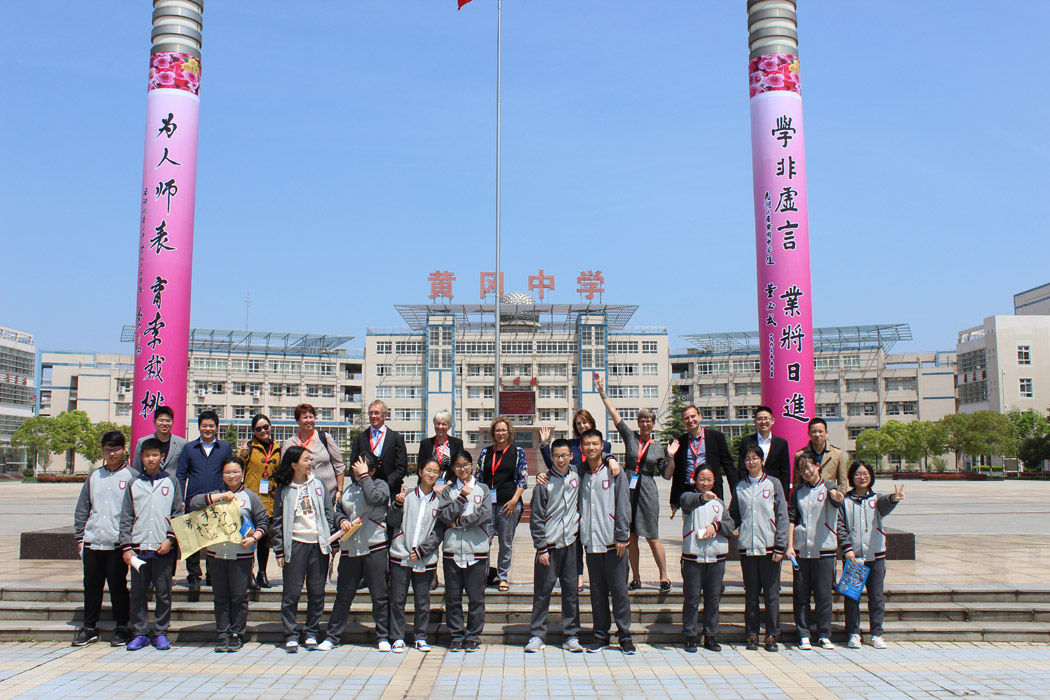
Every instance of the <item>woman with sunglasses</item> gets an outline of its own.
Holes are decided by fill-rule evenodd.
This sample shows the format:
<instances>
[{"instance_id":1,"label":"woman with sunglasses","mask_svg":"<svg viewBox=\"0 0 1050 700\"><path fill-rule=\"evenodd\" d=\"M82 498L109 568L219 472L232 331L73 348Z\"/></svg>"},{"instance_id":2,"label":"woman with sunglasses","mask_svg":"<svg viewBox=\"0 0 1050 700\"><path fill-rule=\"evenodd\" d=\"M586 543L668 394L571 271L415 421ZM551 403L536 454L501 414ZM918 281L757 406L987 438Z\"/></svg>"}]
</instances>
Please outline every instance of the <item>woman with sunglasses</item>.
<instances>
[{"instance_id":1,"label":"woman with sunglasses","mask_svg":"<svg viewBox=\"0 0 1050 700\"><path fill-rule=\"evenodd\" d=\"M272 436L272 424L268 417L263 414L256 414L251 421L251 437L243 442L239 451L239 457L245 465L244 487L259 495L270 519L273 514L273 486L271 479L280 462L281 450ZM258 571L251 588L271 588L266 572L270 551L271 541L270 532L259 541L256 551Z\"/></svg>"}]
</instances>

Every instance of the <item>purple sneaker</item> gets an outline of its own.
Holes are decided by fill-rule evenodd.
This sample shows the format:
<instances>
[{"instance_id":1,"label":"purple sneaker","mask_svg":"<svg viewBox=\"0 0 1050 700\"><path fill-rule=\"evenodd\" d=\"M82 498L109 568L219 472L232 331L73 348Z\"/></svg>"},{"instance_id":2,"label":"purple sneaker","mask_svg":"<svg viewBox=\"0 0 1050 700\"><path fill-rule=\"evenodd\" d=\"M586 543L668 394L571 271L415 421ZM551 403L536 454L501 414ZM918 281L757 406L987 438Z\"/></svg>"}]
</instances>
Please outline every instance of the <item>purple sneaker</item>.
<instances>
[{"instance_id":1,"label":"purple sneaker","mask_svg":"<svg viewBox=\"0 0 1050 700\"><path fill-rule=\"evenodd\" d=\"M152 645L159 650L168 650L172 647L167 637L163 634L159 634L154 637L152 641Z\"/></svg>"},{"instance_id":2,"label":"purple sneaker","mask_svg":"<svg viewBox=\"0 0 1050 700\"><path fill-rule=\"evenodd\" d=\"M128 642L126 646L127 650L132 651L136 651L148 646L149 646L150 642L149 638L144 635L137 635Z\"/></svg>"}]
</instances>

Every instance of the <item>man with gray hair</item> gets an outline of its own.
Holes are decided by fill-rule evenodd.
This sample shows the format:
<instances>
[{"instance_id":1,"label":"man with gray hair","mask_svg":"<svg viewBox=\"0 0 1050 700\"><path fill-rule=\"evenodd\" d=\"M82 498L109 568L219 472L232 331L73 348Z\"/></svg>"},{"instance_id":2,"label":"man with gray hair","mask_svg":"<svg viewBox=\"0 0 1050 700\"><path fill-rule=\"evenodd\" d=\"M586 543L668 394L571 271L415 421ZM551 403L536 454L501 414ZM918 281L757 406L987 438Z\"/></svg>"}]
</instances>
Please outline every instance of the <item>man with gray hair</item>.
<instances>
[{"instance_id":1,"label":"man with gray hair","mask_svg":"<svg viewBox=\"0 0 1050 700\"><path fill-rule=\"evenodd\" d=\"M368 415L370 426L355 438L348 463L355 464L358 458L365 455L373 455L378 462L374 477L385 479L389 485L391 493L398 493L407 471L407 451L405 441L401 434L391 429L385 424L388 410L386 405L382 400L376 399L369 404Z\"/></svg>"}]
</instances>

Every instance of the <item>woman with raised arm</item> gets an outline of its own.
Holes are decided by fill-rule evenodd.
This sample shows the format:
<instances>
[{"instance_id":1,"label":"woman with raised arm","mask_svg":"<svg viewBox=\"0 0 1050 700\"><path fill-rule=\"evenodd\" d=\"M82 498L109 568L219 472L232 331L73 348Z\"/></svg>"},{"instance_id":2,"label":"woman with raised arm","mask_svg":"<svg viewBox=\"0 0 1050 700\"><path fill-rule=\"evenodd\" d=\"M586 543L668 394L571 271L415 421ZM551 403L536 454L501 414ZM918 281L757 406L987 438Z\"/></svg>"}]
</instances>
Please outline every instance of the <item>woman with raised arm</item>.
<instances>
[{"instance_id":1,"label":"woman with raised arm","mask_svg":"<svg viewBox=\"0 0 1050 700\"><path fill-rule=\"evenodd\" d=\"M637 417L638 432L632 431L620 415L612 401L607 395L602 378L597 373L594 377L594 385L609 415L624 443L625 454L624 468L628 471L632 517L629 550L630 568L633 575L627 589L635 590L641 587L640 576L640 556L638 538L643 536L649 545L659 570L661 592L670 592L671 584L667 571L665 550L659 539L659 496L655 477L663 473L667 461L663 446L654 437L655 415L649 408L639 409Z\"/></svg>"}]
</instances>

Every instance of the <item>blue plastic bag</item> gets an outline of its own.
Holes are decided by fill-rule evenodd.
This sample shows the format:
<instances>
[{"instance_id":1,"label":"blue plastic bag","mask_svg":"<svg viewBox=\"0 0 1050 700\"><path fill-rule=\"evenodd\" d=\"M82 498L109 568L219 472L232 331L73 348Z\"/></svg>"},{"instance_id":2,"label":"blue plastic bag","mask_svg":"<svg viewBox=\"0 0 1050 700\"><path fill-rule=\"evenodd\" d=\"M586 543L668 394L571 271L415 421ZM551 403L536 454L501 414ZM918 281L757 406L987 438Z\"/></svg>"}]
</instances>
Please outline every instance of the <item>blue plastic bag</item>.
<instances>
[{"instance_id":1,"label":"blue plastic bag","mask_svg":"<svg viewBox=\"0 0 1050 700\"><path fill-rule=\"evenodd\" d=\"M870 573L869 567L859 562L855 563L845 560L842 574L835 588L841 594L855 600L859 600L867 579Z\"/></svg>"}]
</instances>

